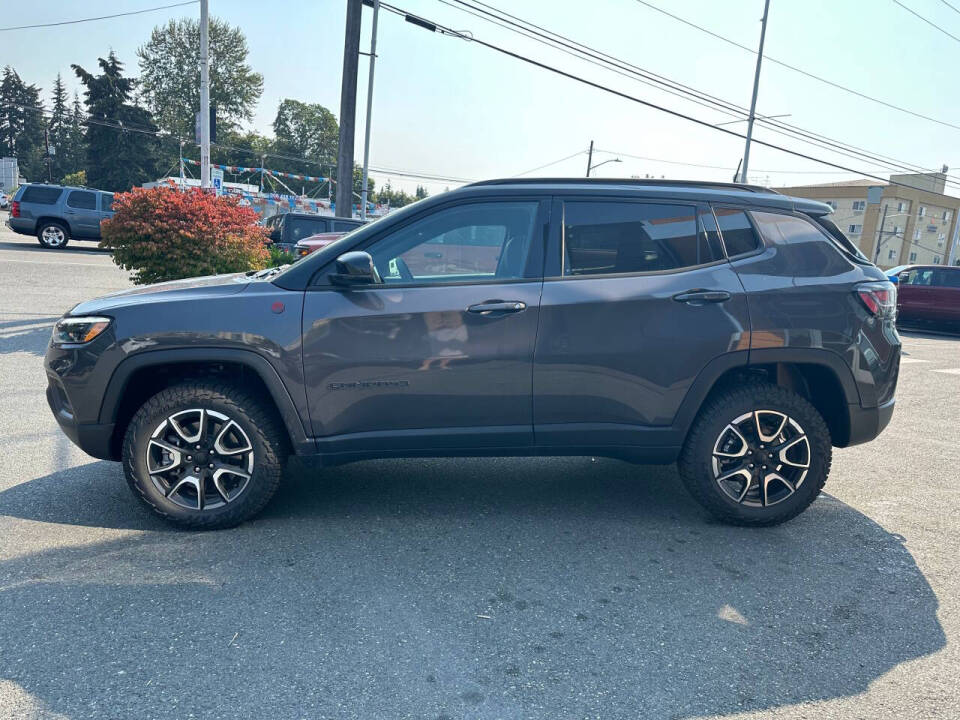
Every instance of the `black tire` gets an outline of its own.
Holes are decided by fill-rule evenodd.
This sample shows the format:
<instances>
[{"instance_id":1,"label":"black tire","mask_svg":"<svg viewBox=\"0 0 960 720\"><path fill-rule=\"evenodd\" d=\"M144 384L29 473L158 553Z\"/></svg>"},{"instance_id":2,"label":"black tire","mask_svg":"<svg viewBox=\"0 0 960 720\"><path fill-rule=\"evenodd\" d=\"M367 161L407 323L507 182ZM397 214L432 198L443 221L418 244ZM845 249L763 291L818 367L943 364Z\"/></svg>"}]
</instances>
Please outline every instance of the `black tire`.
<instances>
[{"instance_id":1,"label":"black tire","mask_svg":"<svg viewBox=\"0 0 960 720\"><path fill-rule=\"evenodd\" d=\"M280 421L271 407L260 398L228 383L212 381L188 381L165 389L152 397L137 411L126 430L122 450L122 461L127 482L136 496L161 517L177 525L197 529L218 529L234 526L258 514L266 505L277 489L288 453L287 438ZM153 480L147 466L148 445L154 432L173 415L197 409L226 417L239 427L252 449L253 466L245 485L235 497L217 507L187 508L182 505L184 498L177 494L171 498L157 484ZM200 484L209 489L213 481L207 473ZM184 445L184 455L191 449ZM216 453L210 450L211 460Z\"/></svg>"},{"instance_id":2,"label":"black tire","mask_svg":"<svg viewBox=\"0 0 960 720\"><path fill-rule=\"evenodd\" d=\"M68 228L65 224L55 221L43 221L37 228L37 237L39 242L44 248L51 249L62 249L68 245L70 238L70 233Z\"/></svg>"},{"instance_id":3,"label":"black tire","mask_svg":"<svg viewBox=\"0 0 960 720\"><path fill-rule=\"evenodd\" d=\"M793 518L806 509L820 493L827 479L832 459L832 445L829 431L821 415L806 399L791 391L772 384L756 382L719 392L702 408L689 433L678 463L680 474L690 494L705 508L720 519L731 524L751 526L767 526L779 524ZM722 488L715 472L714 455L726 429L734 420L754 411L771 411L771 415L783 413L798 424L809 442L806 460L810 466L792 493L772 504L756 506L737 501ZM750 493L759 493L758 478L753 479L740 487L752 487ZM773 483L783 493L789 492L792 486L785 483ZM718 462L744 463L756 456L738 460L722 460ZM757 440L758 446L766 447L765 453L778 443L772 441L764 446ZM787 472L801 472L790 466L777 466ZM760 494L755 502L763 503Z\"/></svg>"}]
</instances>

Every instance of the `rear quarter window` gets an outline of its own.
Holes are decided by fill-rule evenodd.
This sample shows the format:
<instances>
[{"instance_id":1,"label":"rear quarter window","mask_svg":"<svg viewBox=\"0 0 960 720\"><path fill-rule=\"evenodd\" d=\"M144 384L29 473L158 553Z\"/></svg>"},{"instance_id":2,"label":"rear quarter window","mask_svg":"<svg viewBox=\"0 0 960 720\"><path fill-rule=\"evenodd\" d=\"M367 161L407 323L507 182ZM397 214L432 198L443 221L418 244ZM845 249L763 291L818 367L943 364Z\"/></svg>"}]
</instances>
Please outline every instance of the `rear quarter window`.
<instances>
[{"instance_id":1,"label":"rear quarter window","mask_svg":"<svg viewBox=\"0 0 960 720\"><path fill-rule=\"evenodd\" d=\"M26 188L21 197L20 202L29 203L51 205L57 203L63 191L61 188L55 188L39 186L31 186Z\"/></svg>"},{"instance_id":2,"label":"rear quarter window","mask_svg":"<svg viewBox=\"0 0 960 720\"><path fill-rule=\"evenodd\" d=\"M730 258L754 252L761 247L761 243L749 219L743 210L731 208L715 207L714 210L727 254Z\"/></svg>"},{"instance_id":3,"label":"rear quarter window","mask_svg":"<svg viewBox=\"0 0 960 720\"><path fill-rule=\"evenodd\" d=\"M793 215L771 212L751 211L752 216L764 240L770 245L776 247L793 275L799 277L832 276L848 272L853 266L851 261L831 237L820 227L808 219Z\"/></svg>"}]
</instances>

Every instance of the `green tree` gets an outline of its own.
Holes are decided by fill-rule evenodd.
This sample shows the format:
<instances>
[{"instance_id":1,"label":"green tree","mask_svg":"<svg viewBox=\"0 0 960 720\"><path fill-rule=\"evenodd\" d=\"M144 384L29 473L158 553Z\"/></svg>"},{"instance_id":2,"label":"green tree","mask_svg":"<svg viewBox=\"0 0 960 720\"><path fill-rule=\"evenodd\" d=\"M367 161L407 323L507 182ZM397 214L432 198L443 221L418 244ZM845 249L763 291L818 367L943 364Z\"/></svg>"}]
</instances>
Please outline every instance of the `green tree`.
<instances>
[{"instance_id":1,"label":"green tree","mask_svg":"<svg viewBox=\"0 0 960 720\"><path fill-rule=\"evenodd\" d=\"M86 137L86 127L85 116L78 94L74 92L67 132L67 157L60 160L62 166L68 168L68 172L85 172L87 154Z\"/></svg>"},{"instance_id":2,"label":"green tree","mask_svg":"<svg viewBox=\"0 0 960 720\"><path fill-rule=\"evenodd\" d=\"M140 70L140 94L159 125L176 137L189 140L195 137L195 118L200 108L200 75L199 66L200 28L197 19L170 20L165 26L155 27L148 42L137 50ZM218 133L234 127L239 121L252 119L254 110L263 90L263 78L247 64L248 49L246 39L242 31L217 18L211 18L209 26L210 72L210 100L216 111Z\"/></svg>"},{"instance_id":3,"label":"green tree","mask_svg":"<svg viewBox=\"0 0 960 720\"><path fill-rule=\"evenodd\" d=\"M123 76L123 65L111 50L109 57L97 59L102 73L95 76L76 64L71 66L86 88L85 97L88 118L86 170L89 184L102 190L121 191L157 177L157 161L159 154L159 142L155 134L157 129L148 110L130 103L136 80Z\"/></svg>"},{"instance_id":4,"label":"green tree","mask_svg":"<svg viewBox=\"0 0 960 720\"><path fill-rule=\"evenodd\" d=\"M51 94L51 115L48 123L49 143L51 147L55 152L51 158L52 174L55 179L61 179L65 174L78 170L69 163L72 152L70 145L70 131L71 115L68 103L68 95L60 74L58 72Z\"/></svg>"},{"instance_id":5,"label":"green tree","mask_svg":"<svg viewBox=\"0 0 960 720\"><path fill-rule=\"evenodd\" d=\"M12 67L6 65L0 80L0 155L17 157L21 173L29 180L36 181L46 178L44 162L44 133L45 121L39 87L26 84Z\"/></svg>"},{"instance_id":6,"label":"green tree","mask_svg":"<svg viewBox=\"0 0 960 720\"><path fill-rule=\"evenodd\" d=\"M282 167L285 171L306 175L327 177L333 173L338 144L339 128L336 118L330 110L319 104L304 103L293 99L283 99L279 105L273 125L275 138L269 153L275 156L268 160L268 167ZM312 194L320 189L320 184L303 181L283 179L287 184L297 191ZM298 161L291 158L303 158L307 161Z\"/></svg>"}]
</instances>

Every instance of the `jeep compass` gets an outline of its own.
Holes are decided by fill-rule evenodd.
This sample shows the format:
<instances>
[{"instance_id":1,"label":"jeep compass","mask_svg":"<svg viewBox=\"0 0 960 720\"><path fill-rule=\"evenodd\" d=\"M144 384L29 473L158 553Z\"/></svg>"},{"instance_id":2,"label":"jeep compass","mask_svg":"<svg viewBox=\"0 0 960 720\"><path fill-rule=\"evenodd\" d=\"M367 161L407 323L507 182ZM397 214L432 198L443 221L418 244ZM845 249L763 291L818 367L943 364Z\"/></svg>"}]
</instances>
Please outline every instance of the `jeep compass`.
<instances>
[{"instance_id":1,"label":"jeep compass","mask_svg":"<svg viewBox=\"0 0 960 720\"><path fill-rule=\"evenodd\" d=\"M64 433L94 457L120 461L131 489L151 510L184 527L213 528L234 525L260 512L277 489L287 454L312 455L328 466L372 457L603 455L635 463L677 463L685 487L706 509L728 522L768 526L794 517L814 501L828 477L832 450L872 440L892 416L901 342L895 328L896 289L829 220L830 206L746 185L660 181L517 179L481 182L420 201L361 228L283 269L176 281L124 291L79 304L56 324L46 357L49 404Z\"/></svg>"}]
</instances>

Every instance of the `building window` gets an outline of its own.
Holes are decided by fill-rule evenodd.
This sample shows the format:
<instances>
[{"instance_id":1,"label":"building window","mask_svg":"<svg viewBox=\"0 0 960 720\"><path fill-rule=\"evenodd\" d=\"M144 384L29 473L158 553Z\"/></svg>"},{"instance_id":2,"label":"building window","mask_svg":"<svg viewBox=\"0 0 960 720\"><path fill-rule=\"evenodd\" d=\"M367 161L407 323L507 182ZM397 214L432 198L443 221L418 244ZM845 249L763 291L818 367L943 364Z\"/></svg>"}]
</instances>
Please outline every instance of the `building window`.
<instances>
[{"instance_id":1,"label":"building window","mask_svg":"<svg viewBox=\"0 0 960 720\"><path fill-rule=\"evenodd\" d=\"M865 210L866 200L855 200L853 203L853 210L856 212L861 212Z\"/></svg>"},{"instance_id":2,"label":"building window","mask_svg":"<svg viewBox=\"0 0 960 720\"><path fill-rule=\"evenodd\" d=\"M904 210L904 204L903 202L899 202L898 205L898 212L903 212Z\"/></svg>"},{"instance_id":3,"label":"building window","mask_svg":"<svg viewBox=\"0 0 960 720\"><path fill-rule=\"evenodd\" d=\"M917 257L917 253L915 252L911 252L909 256L909 262L913 263L916 262Z\"/></svg>"},{"instance_id":4,"label":"building window","mask_svg":"<svg viewBox=\"0 0 960 720\"><path fill-rule=\"evenodd\" d=\"M918 212L918 217L924 217L925 215L926 208L924 206L920 206Z\"/></svg>"},{"instance_id":5,"label":"building window","mask_svg":"<svg viewBox=\"0 0 960 720\"><path fill-rule=\"evenodd\" d=\"M828 205L835 211L836 211L838 206L836 201L830 200L829 200L825 202Z\"/></svg>"},{"instance_id":6,"label":"building window","mask_svg":"<svg viewBox=\"0 0 960 720\"><path fill-rule=\"evenodd\" d=\"M848 227L848 232L851 234L861 234L862 230L862 224L850 224Z\"/></svg>"},{"instance_id":7,"label":"building window","mask_svg":"<svg viewBox=\"0 0 960 720\"><path fill-rule=\"evenodd\" d=\"M892 233L895 237L896 236L899 234L900 230L899 226L894 225Z\"/></svg>"},{"instance_id":8,"label":"building window","mask_svg":"<svg viewBox=\"0 0 960 720\"><path fill-rule=\"evenodd\" d=\"M938 245L941 246L944 244L945 240L945 233L940 233L938 236Z\"/></svg>"},{"instance_id":9,"label":"building window","mask_svg":"<svg viewBox=\"0 0 960 720\"><path fill-rule=\"evenodd\" d=\"M921 229L919 226L915 228L914 240L915 242L919 240L921 235Z\"/></svg>"},{"instance_id":10,"label":"building window","mask_svg":"<svg viewBox=\"0 0 960 720\"><path fill-rule=\"evenodd\" d=\"M948 222L950 219L950 211L948 210L944 210L942 216L943 223L944 222Z\"/></svg>"},{"instance_id":11,"label":"building window","mask_svg":"<svg viewBox=\"0 0 960 720\"><path fill-rule=\"evenodd\" d=\"M892 249L888 251L888 260L894 260L896 256L896 251Z\"/></svg>"},{"instance_id":12,"label":"building window","mask_svg":"<svg viewBox=\"0 0 960 720\"><path fill-rule=\"evenodd\" d=\"M933 259L933 264L939 265L941 261L941 257L937 255L935 255Z\"/></svg>"}]
</instances>

